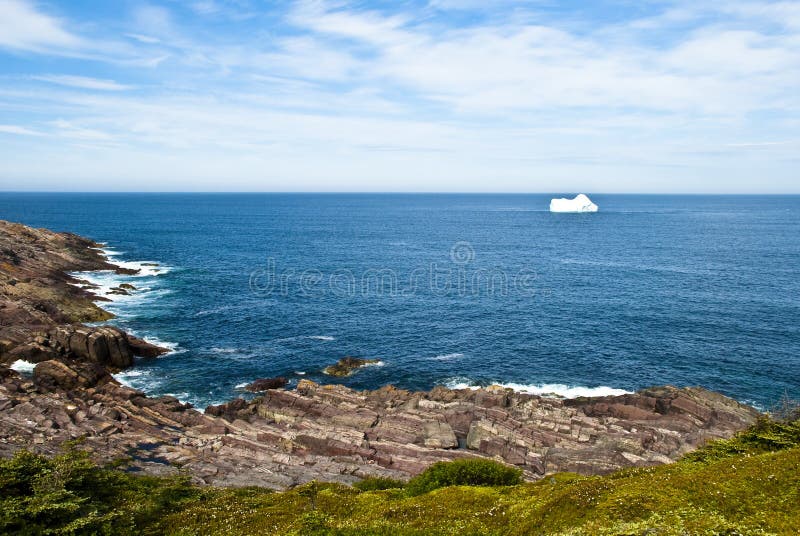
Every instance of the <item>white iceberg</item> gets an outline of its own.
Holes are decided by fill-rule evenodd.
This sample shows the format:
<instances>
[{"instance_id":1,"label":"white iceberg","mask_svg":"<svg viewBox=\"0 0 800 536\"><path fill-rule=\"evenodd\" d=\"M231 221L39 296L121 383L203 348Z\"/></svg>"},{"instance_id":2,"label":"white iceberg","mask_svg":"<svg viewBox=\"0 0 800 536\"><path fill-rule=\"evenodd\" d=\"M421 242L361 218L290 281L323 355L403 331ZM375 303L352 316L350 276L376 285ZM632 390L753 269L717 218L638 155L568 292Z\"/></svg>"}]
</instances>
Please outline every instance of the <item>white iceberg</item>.
<instances>
[{"instance_id":1,"label":"white iceberg","mask_svg":"<svg viewBox=\"0 0 800 536\"><path fill-rule=\"evenodd\" d=\"M36 365L36 364L24 360L18 359L8 367L15 371L20 373L31 374Z\"/></svg>"},{"instance_id":2,"label":"white iceberg","mask_svg":"<svg viewBox=\"0 0 800 536\"><path fill-rule=\"evenodd\" d=\"M550 212L569 213L598 212L598 206L591 201L585 194L578 194L574 199L562 198L555 198L550 201Z\"/></svg>"}]
</instances>

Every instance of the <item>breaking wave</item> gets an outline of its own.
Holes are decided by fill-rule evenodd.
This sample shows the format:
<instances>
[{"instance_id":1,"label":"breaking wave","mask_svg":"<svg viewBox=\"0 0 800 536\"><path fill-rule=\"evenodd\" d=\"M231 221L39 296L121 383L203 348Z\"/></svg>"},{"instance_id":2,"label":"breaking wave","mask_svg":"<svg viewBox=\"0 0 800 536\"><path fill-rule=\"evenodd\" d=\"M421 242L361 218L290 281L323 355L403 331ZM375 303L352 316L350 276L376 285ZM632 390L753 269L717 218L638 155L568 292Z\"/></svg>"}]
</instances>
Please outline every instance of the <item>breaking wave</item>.
<instances>
[{"instance_id":1,"label":"breaking wave","mask_svg":"<svg viewBox=\"0 0 800 536\"><path fill-rule=\"evenodd\" d=\"M478 384L467 379L461 378L454 378L443 383L450 389L476 389L490 385L496 385L505 388L512 389L517 392L547 397L562 398L617 396L630 393L630 391L606 386L589 387L583 386L571 386L564 384L525 384L510 382L506 383L500 382Z\"/></svg>"}]
</instances>

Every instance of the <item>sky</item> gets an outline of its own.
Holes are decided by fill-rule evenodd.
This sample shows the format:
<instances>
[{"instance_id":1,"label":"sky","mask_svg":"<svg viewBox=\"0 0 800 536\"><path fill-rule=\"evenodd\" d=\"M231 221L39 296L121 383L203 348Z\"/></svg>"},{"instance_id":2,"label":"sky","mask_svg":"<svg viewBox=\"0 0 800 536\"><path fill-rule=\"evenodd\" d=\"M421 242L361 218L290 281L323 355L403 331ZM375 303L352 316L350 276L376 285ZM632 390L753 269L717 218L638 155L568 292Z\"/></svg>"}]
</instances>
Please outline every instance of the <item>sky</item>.
<instances>
[{"instance_id":1,"label":"sky","mask_svg":"<svg viewBox=\"0 0 800 536\"><path fill-rule=\"evenodd\" d=\"M177 0L0 0L0 190L87 191L256 191L800 193L800 1L588 0L584 1L444 0L349 1Z\"/></svg>"}]
</instances>

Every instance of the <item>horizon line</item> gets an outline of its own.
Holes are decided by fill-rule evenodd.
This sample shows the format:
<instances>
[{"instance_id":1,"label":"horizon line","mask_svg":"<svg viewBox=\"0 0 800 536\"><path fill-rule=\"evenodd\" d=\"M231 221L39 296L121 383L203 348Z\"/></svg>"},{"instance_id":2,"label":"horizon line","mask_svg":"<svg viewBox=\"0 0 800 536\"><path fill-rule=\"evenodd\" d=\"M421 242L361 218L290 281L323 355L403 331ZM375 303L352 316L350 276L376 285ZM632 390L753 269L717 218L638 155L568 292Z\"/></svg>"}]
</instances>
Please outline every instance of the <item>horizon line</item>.
<instances>
[{"instance_id":1,"label":"horizon line","mask_svg":"<svg viewBox=\"0 0 800 536\"><path fill-rule=\"evenodd\" d=\"M577 195L581 193L588 195L647 195L658 196L669 195L692 196L800 196L800 191L792 192L676 192L645 192L627 191L623 192L605 191L599 191L593 192L586 190L569 193L562 191L407 191L329 190L310 191L268 190L0 190L0 195L7 194L158 194L169 195L173 194L193 195L225 194L238 195L268 194L275 195Z\"/></svg>"}]
</instances>

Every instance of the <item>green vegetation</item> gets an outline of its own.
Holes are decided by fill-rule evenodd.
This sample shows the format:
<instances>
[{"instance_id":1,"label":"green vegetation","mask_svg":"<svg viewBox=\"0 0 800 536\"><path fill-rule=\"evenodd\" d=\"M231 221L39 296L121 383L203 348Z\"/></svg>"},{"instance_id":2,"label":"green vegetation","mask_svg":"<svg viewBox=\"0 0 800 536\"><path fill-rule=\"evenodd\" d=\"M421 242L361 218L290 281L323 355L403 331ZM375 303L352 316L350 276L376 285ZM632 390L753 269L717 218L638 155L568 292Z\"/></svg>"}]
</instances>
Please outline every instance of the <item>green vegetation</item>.
<instances>
[{"instance_id":1,"label":"green vegetation","mask_svg":"<svg viewBox=\"0 0 800 536\"><path fill-rule=\"evenodd\" d=\"M179 508L187 501L195 500L201 496L201 490L191 485L186 477L160 478L130 475L111 469L99 469L89 458L88 454L69 445L64 454L50 459L24 451L17 453L13 458L0 461L0 533L24 535L55 534L123 534L136 532L136 527L149 525L165 515Z\"/></svg>"},{"instance_id":2,"label":"green vegetation","mask_svg":"<svg viewBox=\"0 0 800 536\"><path fill-rule=\"evenodd\" d=\"M417 496L440 488L454 486L508 486L520 484L522 480L522 471L490 460L482 459L465 459L448 462L439 462L432 465L419 475L411 480L406 487L409 496Z\"/></svg>"},{"instance_id":3,"label":"green vegetation","mask_svg":"<svg viewBox=\"0 0 800 536\"><path fill-rule=\"evenodd\" d=\"M355 483L353 487L361 491L374 491L404 488L406 483L402 481L390 478L380 477L371 477Z\"/></svg>"},{"instance_id":4,"label":"green vegetation","mask_svg":"<svg viewBox=\"0 0 800 536\"><path fill-rule=\"evenodd\" d=\"M700 449L685 456L683 460L690 461L707 462L738 455L754 455L788 449L800 445L800 420L786 422L772 420L766 417L761 417L757 423L729 440L713 442Z\"/></svg>"},{"instance_id":5,"label":"green vegetation","mask_svg":"<svg viewBox=\"0 0 800 536\"><path fill-rule=\"evenodd\" d=\"M572 474L555 474L535 483L490 486L466 485L447 486L455 481L476 484L503 484L511 482L517 472L499 464L466 462L437 464L405 486L387 479L369 479L357 487L313 482L279 494L260 489L221 489L193 487L185 478L156 478L137 476L93 465L83 453L73 449L52 460L24 452L12 459L0 461L0 532L10 534L170 534L187 536L204 534L389 535L681 535L796 534L800 523L800 421L778 422L765 419L732 439L714 442L675 463L657 467L628 469L603 477L583 477Z\"/></svg>"}]
</instances>

